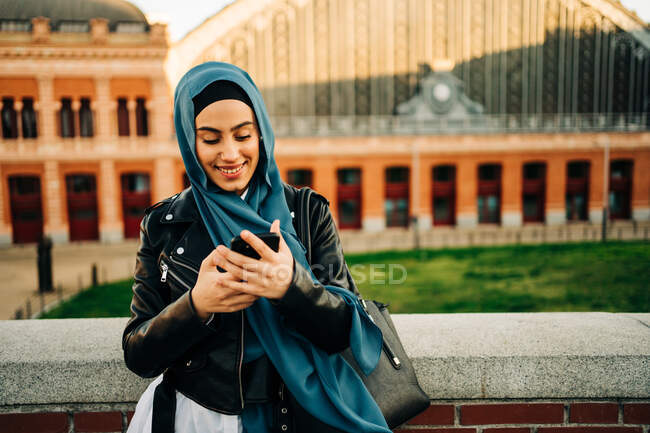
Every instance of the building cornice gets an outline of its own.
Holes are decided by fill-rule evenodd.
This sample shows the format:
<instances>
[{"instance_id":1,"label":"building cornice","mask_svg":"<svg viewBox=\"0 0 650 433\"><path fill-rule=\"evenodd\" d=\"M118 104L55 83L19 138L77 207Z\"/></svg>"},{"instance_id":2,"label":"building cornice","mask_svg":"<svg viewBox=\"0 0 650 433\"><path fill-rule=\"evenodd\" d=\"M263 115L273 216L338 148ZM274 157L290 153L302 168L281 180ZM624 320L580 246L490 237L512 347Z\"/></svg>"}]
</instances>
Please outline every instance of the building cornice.
<instances>
[{"instance_id":1,"label":"building cornice","mask_svg":"<svg viewBox=\"0 0 650 433\"><path fill-rule=\"evenodd\" d=\"M100 48L92 46L42 46L16 45L4 46L0 45L0 59L5 59L9 58L34 60L39 59L108 59L123 58L132 59L153 58L164 59L167 54L167 47L102 47Z\"/></svg>"},{"instance_id":2,"label":"building cornice","mask_svg":"<svg viewBox=\"0 0 650 433\"><path fill-rule=\"evenodd\" d=\"M583 3L595 9L613 22L617 26L634 37L638 41L647 49L650 50L650 31L647 23L645 23L635 14L628 10L621 4L617 1L613 0L582 0Z\"/></svg>"}]
</instances>

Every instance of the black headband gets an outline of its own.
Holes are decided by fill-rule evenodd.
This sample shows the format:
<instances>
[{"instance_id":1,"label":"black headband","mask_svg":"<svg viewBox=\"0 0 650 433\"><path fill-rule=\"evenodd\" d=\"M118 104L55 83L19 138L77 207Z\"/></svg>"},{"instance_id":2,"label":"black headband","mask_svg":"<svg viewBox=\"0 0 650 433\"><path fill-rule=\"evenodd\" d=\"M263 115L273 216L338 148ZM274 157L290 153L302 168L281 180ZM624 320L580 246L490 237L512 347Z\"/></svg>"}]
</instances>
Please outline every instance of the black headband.
<instances>
[{"instance_id":1,"label":"black headband","mask_svg":"<svg viewBox=\"0 0 650 433\"><path fill-rule=\"evenodd\" d=\"M194 115L195 117L205 108L214 102L229 99L239 100L247 104L254 111L252 102L246 93L236 84L230 81L224 80L219 80L211 83L207 86L197 95L193 98L194 110Z\"/></svg>"}]
</instances>

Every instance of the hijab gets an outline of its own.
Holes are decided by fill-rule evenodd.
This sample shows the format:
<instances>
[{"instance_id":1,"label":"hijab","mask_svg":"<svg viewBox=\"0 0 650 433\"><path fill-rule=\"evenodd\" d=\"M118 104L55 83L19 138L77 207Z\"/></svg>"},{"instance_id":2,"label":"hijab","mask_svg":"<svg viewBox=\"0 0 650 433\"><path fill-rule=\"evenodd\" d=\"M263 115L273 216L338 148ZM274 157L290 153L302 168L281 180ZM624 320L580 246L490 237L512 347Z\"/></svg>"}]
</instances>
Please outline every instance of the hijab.
<instances>
[{"instance_id":1,"label":"hijab","mask_svg":"<svg viewBox=\"0 0 650 433\"><path fill-rule=\"evenodd\" d=\"M220 244L230 247L230 240L244 229L254 232L269 232L272 220L279 219L281 232L290 249L296 264L308 270L315 284L320 284L311 271L304 249L294 229L284 193L283 183L274 158L274 136L269 117L260 92L248 74L234 65L218 62L208 62L194 67L185 74L176 87L174 101L174 121L180 150L199 212L215 247ZM338 354L330 355L312 343L300 333L286 326L276 308L265 298L260 298L243 312L263 350L275 367L290 391L305 410L323 422L343 431L352 432L390 432L378 406L353 368ZM203 100L204 91L220 81L232 82L250 102L260 130L260 155L258 165L243 200L236 193L222 190L207 177L197 158L195 146L195 111L210 104L210 96ZM372 322L353 293L341 287L325 286L327 290L343 298L352 312L350 346L353 354L364 374L368 374L376 367L382 348L381 331Z\"/></svg>"}]
</instances>

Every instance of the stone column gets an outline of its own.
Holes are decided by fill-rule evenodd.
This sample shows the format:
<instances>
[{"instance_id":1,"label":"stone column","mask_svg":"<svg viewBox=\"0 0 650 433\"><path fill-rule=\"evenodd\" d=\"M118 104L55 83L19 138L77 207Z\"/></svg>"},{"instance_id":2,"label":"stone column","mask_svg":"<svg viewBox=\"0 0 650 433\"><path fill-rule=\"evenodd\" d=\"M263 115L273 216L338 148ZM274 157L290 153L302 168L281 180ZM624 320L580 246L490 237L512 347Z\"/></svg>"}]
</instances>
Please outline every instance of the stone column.
<instances>
[{"instance_id":1,"label":"stone column","mask_svg":"<svg viewBox=\"0 0 650 433\"><path fill-rule=\"evenodd\" d=\"M650 152L640 152L636 155L633 163L632 178L632 194L631 201L632 219L636 221L650 221L650 170L646 169L650 166Z\"/></svg>"},{"instance_id":2,"label":"stone column","mask_svg":"<svg viewBox=\"0 0 650 433\"><path fill-rule=\"evenodd\" d=\"M507 158L503 161L501 182L502 198L502 215L501 220L503 226L522 226L522 165L519 160Z\"/></svg>"},{"instance_id":3,"label":"stone column","mask_svg":"<svg viewBox=\"0 0 650 433\"><path fill-rule=\"evenodd\" d=\"M95 124L96 126L96 136L103 140L109 139L112 134L111 115L111 110L117 104L111 101L110 88L110 81L108 77L101 76L95 78L96 96L95 106L96 118Z\"/></svg>"},{"instance_id":4,"label":"stone column","mask_svg":"<svg viewBox=\"0 0 650 433\"><path fill-rule=\"evenodd\" d=\"M16 122L17 134L17 138L20 139L22 138L22 127L23 129L22 120L22 115L23 103L22 101L17 99L14 103L14 109L16 113Z\"/></svg>"},{"instance_id":5,"label":"stone column","mask_svg":"<svg viewBox=\"0 0 650 433\"><path fill-rule=\"evenodd\" d=\"M136 108L137 104L134 99L127 99L127 105L129 121L129 137L137 137L137 125Z\"/></svg>"},{"instance_id":6,"label":"stone column","mask_svg":"<svg viewBox=\"0 0 650 433\"><path fill-rule=\"evenodd\" d=\"M71 108L72 112L71 114L73 121L72 120L73 136L76 137L81 137L81 126L79 117L79 113L81 106L81 101L75 98L71 102Z\"/></svg>"},{"instance_id":7,"label":"stone column","mask_svg":"<svg viewBox=\"0 0 650 433\"><path fill-rule=\"evenodd\" d=\"M12 227L10 221L10 204L8 186L8 180L2 173L0 168L0 179L2 180L2 184L0 184L0 247L12 245ZM7 196L5 199L5 193Z\"/></svg>"},{"instance_id":8,"label":"stone column","mask_svg":"<svg viewBox=\"0 0 650 433\"><path fill-rule=\"evenodd\" d=\"M37 126L39 136L45 141L53 139L56 135L56 101L53 100L54 96L53 91L53 77L49 75L38 76L39 108L39 123Z\"/></svg>"},{"instance_id":9,"label":"stone column","mask_svg":"<svg viewBox=\"0 0 650 433\"><path fill-rule=\"evenodd\" d=\"M113 160L102 160L100 164L99 183L98 193L100 198L99 205L100 218L99 219L100 240L103 242L118 242L123 240L123 222L120 216L120 210L121 208L118 181Z\"/></svg>"},{"instance_id":10,"label":"stone column","mask_svg":"<svg viewBox=\"0 0 650 433\"><path fill-rule=\"evenodd\" d=\"M324 158L319 158L318 163L312 166L313 174L313 189L328 199L330 203L330 210L335 220L337 220L338 205L337 194L337 177L335 167L332 161Z\"/></svg>"},{"instance_id":11,"label":"stone column","mask_svg":"<svg viewBox=\"0 0 650 433\"><path fill-rule=\"evenodd\" d=\"M60 176L58 162L54 161L46 161L44 164L44 174L43 185L45 204L45 213L44 217L45 221L44 230L45 234L51 236L53 243L67 243L69 240L68 221L64 221L64 209L65 187L60 180Z\"/></svg>"},{"instance_id":12,"label":"stone column","mask_svg":"<svg viewBox=\"0 0 650 433\"><path fill-rule=\"evenodd\" d=\"M566 208L565 198L566 196L567 162L564 157L554 156L548 159L547 163L545 205L545 219L547 225L560 225L566 223Z\"/></svg>"},{"instance_id":13,"label":"stone column","mask_svg":"<svg viewBox=\"0 0 650 433\"><path fill-rule=\"evenodd\" d=\"M603 219L602 216L604 203L603 202L603 180L604 159L601 151L599 155L591 158L589 177L589 188L588 209L589 221L595 224L601 224Z\"/></svg>"},{"instance_id":14,"label":"stone column","mask_svg":"<svg viewBox=\"0 0 650 433\"><path fill-rule=\"evenodd\" d=\"M147 103L147 107L151 107L149 115L149 134L157 140L164 141L169 141L172 134L172 128L170 116L173 109L170 102L169 96L169 92L166 81L161 78L152 80L152 99Z\"/></svg>"},{"instance_id":15,"label":"stone column","mask_svg":"<svg viewBox=\"0 0 650 433\"><path fill-rule=\"evenodd\" d=\"M457 204L457 217L456 219L458 227L474 227L478 224L477 203L477 185L478 171L476 161L468 159L461 159L457 165L457 178L456 182Z\"/></svg>"},{"instance_id":16,"label":"stone column","mask_svg":"<svg viewBox=\"0 0 650 433\"><path fill-rule=\"evenodd\" d=\"M384 168L380 161L369 161L362 166L361 179L361 208L362 230L371 232L384 230L386 227L386 222L384 205L385 201L385 175Z\"/></svg>"},{"instance_id":17,"label":"stone column","mask_svg":"<svg viewBox=\"0 0 650 433\"><path fill-rule=\"evenodd\" d=\"M175 159L171 157L162 157L156 159L154 162L153 183L152 187L153 191L152 203L155 203L164 199L172 195L176 192L177 184L177 180L174 175L176 174L176 166Z\"/></svg>"}]
</instances>

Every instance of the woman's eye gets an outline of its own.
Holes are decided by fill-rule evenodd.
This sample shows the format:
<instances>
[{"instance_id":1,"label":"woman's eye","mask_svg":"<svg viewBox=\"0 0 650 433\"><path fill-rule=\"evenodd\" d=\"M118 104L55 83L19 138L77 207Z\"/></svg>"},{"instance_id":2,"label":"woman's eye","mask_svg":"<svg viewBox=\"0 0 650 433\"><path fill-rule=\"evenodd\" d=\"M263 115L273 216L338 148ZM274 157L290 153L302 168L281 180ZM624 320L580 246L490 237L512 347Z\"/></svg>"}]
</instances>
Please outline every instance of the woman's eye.
<instances>
[{"instance_id":1,"label":"woman's eye","mask_svg":"<svg viewBox=\"0 0 650 433\"><path fill-rule=\"evenodd\" d=\"M251 136L252 135L248 135L244 136L240 136L234 137L239 141L244 141L250 138Z\"/></svg>"},{"instance_id":2,"label":"woman's eye","mask_svg":"<svg viewBox=\"0 0 650 433\"><path fill-rule=\"evenodd\" d=\"M215 144L219 142L219 139L217 138L213 139L210 140L208 139L203 139L203 142L207 144Z\"/></svg>"}]
</instances>

